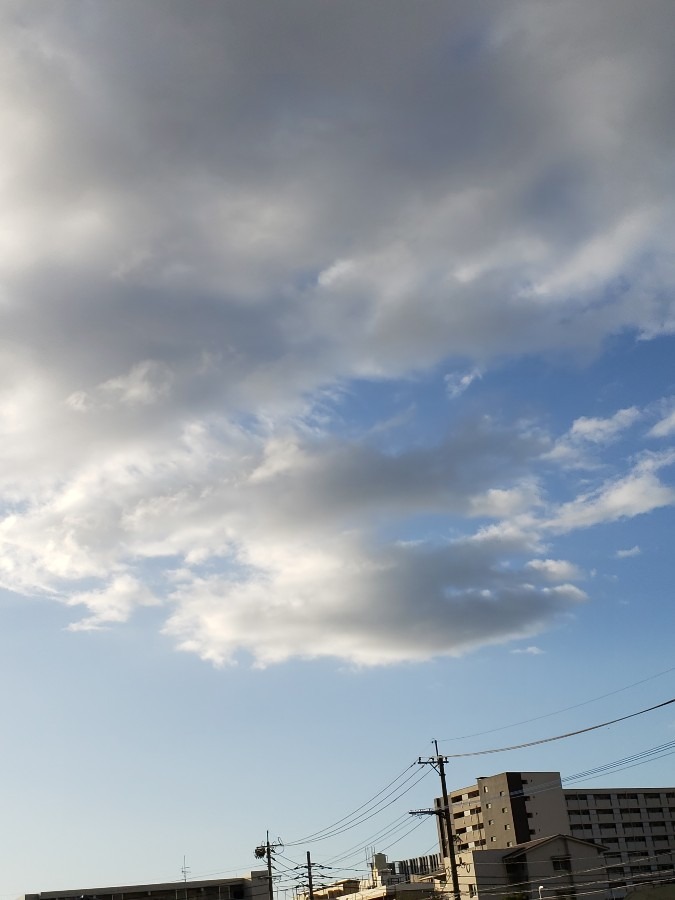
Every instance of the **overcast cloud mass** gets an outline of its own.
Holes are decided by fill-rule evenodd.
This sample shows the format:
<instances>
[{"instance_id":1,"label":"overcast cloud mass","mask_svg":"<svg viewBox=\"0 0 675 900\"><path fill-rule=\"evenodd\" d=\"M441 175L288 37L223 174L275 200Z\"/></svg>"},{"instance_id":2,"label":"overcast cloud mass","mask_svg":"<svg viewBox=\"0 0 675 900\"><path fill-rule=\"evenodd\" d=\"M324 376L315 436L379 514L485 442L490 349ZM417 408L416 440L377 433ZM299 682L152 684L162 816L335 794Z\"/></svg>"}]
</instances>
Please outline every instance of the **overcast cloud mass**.
<instances>
[{"instance_id":1,"label":"overcast cloud mass","mask_svg":"<svg viewBox=\"0 0 675 900\"><path fill-rule=\"evenodd\" d=\"M520 358L548 358L562 368L598 357L614 337L646 343L675 334L673 234L675 117L672 2L339 3L39 2L23 0L1 6L0 332L0 580L5 589L71 606L73 630L120 626L145 608L175 646L215 662L266 665L296 657L333 657L359 665L421 660L536 635L593 602L586 572L555 548L560 537L674 506L675 414L667 393L641 408L619 403L604 417L588 402L560 423L516 411L462 406L501 365ZM358 399L366 387L391 388L435 378L446 410L433 432L419 427L418 410L401 408L393 420Z\"/></svg>"}]
</instances>

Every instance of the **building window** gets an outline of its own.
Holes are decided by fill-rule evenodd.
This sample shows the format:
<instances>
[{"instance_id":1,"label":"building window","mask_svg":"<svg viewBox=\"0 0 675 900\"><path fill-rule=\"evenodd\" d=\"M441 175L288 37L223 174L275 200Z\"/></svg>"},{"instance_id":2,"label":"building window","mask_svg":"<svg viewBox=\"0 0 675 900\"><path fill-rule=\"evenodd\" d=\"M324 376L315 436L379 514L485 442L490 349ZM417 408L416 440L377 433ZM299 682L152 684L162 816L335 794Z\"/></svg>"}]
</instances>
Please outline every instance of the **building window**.
<instances>
[{"instance_id":1,"label":"building window","mask_svg":"<svg viewBox=\"0 0 675 900\"><path fill-rule=\"evenodd\" d=\"M489 819L487 823L489 825L494 825L495 823L494 819Z\"/></svg>"},{"instance_id":2,"label":"building window","mask_svg":"<svg viewBox=\"0 0 675 900\"><path fill-rule=\"evenodd\" d=\"M489 802L485 804L487 809L491 809L492 807L492 803Z\"/></svg>"},{"instance_id":3,"label":"building window","mask_svg":"<svg viewBox=\"0 0 675 900\"><path fill-rule=\"evenodd\" d=\"M501 811L503 812L501 813L507 813L508 811L507 807L503 807Z\"/></svg>"},{"instance_id":4,"label":"building window","mask_svg":"<svg viewBox=\"0 0 675 900\"><path fill-rule=\"evenodd\" d=\"M512 847L513 845L513 841L507 841L507 847Z\"/></svg>"},{"instance_id":5,"label":"building window","mask_svg":"<svg viewBox=\"0 0 675 900\"><path fill-rule=\"evenodd\" d=\"M493 836L489 838L491 842L495 842L497 841L497 837L496 836Z\"/></svg>"},{"instance_id":6,"label":"building window","mask_svg":"<svg viewBox=\"0 0 675 900\"><path fill-rule=\"evenodd\" d=\"M475 897L477 893L476 886L475 884L469 884L469 897Z\"/></svg>"},{"instance_id":7,"label":"building window","mask_svg":"<svg viewBox=\"0 0 675 900\"><path fill-rule=\"evenodd\" d=\"M511 826L508 822L504 827L505 830L511 830Z\"/></svg>"},{"instance_id":8,"label":"building window","mask_svg":"<svg viewBox=\"0 0 675 900\"><path fill-rule=\"evenodd\" d=\"M554 872L555 871L560 871L571 872L571 856L560 856L558 857L552 857L551 859Z\"/></svg>"},{"instance_id":9,"label":"building window","mask_svg":"<svg viewBox=\"0 0 675 900\"><path fill-rule=\"evenodd\" d=\"M506 793L502 790L500 790L499 795L501 797L503 797L505 794Z\"/></svg>"}]
</instances>

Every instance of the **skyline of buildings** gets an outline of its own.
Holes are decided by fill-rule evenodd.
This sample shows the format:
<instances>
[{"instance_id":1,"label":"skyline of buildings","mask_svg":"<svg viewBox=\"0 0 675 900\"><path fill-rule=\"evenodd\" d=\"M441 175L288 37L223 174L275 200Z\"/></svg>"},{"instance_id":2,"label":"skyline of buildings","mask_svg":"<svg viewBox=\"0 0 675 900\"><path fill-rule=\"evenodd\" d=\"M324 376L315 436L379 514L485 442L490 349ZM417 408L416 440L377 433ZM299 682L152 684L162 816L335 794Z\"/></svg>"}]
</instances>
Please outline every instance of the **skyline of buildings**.
<instances>
[{"instance_id":1,"label":"skyline of buildings","mask_svg":"<svg viewBox=\"0 0 675 900\"><path fill-rule=\"evenodd\" d=\"M452 789L448 794L458 900L491 897L530 898L535 883L540 896L564 900L590 895L618 900L635 885L675 882L675 787L597 788L563 788L559 771L508 771L489 776L479 776L472 785ZM424 900L428 889L447 895L453 891L452 867L445 862L440 852L390 862L384 853L373 853L368 878L351 877L314 887L311 900L327 900L356 895L365 900L403 895L409 900ZM229 878L37 892L22 895L21 900L264 900L271 895L267 871L252 871L249 876ZM434 798L440 848L446 847L444 798Z\"/></svg>"}]
</instances>

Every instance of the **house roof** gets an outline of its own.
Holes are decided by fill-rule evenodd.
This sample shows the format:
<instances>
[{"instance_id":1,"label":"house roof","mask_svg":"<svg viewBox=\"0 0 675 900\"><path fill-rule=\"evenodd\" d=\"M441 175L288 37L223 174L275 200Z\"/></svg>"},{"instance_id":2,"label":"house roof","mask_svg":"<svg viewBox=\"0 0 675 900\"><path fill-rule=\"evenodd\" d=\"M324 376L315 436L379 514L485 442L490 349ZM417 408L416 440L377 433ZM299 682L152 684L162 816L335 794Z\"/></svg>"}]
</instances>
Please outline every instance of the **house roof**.
<instances>
[{"instance_id":1,"label":"house roof","mask_svg":"<svg viewBox=\"0 0 675 900\"><path fill-rule=\"evenodd\" d=\"M505 859L509 857L516 856L533 848L556 840L563 837L567 842L572 842L587 846L591 846L601 852L609 849L602 845L594 842L581 839L570 835L560 834L556 834L519 844L510 851L503 855Z\"/></svg>"}]
</instances>

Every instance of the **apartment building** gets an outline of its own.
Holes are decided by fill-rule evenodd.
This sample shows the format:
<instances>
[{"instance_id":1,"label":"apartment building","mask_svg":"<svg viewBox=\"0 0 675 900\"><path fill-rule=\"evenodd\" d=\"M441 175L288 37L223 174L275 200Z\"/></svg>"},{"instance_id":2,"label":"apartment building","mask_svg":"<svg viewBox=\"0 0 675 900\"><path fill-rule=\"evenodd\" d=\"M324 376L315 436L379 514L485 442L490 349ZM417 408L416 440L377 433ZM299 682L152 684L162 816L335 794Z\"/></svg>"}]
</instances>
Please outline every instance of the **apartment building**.
<instances>
[{"instance_id":1,"label":"apartment building","mask_svg":"<svg viewBox=\"0 0 675 900\"><path fill-rule=\"evenodd\" d=\"M611 876L611 886L619 890L640 881L659 880L659 876L672 879L675 866L675 788L643 788L631 788L586 790L582 789L564 790L571 835L607 846L606 858Z\"/></svg>"},{"instance_id":2,"label":"apartment building","mask_svg":"<svg viewBox=\"0 0 675 900\"><path fill-rule=\"evenodd\" d=\"M50 891L22 895L18 900L268 900L268 875L266 870L250 872L250 876L234 878L103 887Z\"/></svg>"},{"instance_id":3,"label":"apartment building","mask_svg":"<svg viewBox=\"0 0 675 900\"><path fill-rule=\"evenodd\" d=\"M670 877L675 870L675 788L641 788L563 789L559 772L507 772L478 779L475 784L453 791L450 795L450 811L456 852L509 848L556 834L568 835L604 846L611 887L619 894L632 885L652 880L656 883ZM442 809L442 798L436 798L435 805L438 810ZM439 816L439 829L444 826L443 817Z\"/></svg>"}]
</instances>

